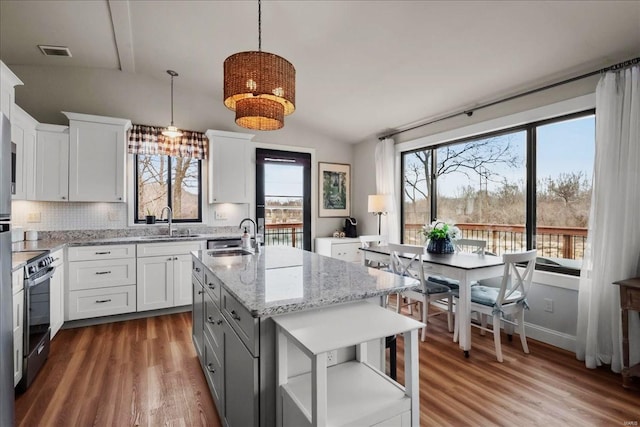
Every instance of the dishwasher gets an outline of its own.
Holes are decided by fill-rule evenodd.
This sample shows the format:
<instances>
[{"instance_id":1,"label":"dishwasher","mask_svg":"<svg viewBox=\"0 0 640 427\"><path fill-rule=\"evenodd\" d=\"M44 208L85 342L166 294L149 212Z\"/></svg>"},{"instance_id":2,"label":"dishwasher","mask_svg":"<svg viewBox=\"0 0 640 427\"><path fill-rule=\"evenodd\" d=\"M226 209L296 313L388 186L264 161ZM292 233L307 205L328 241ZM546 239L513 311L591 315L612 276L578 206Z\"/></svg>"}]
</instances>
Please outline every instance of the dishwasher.
<instances>
[{"instance_id":1,"label":"dishwasher","mask_svg":"<svg viewBox=\"0 0 640 427\"><path fill-rule=\"evenodd\" d=\"M229 249L234 249L241 248L242 242L240 237L226 237L222 238L218 238L214 240L207 240L207 249L216 249L220 250Z\"/></svg>"}]
</instances>

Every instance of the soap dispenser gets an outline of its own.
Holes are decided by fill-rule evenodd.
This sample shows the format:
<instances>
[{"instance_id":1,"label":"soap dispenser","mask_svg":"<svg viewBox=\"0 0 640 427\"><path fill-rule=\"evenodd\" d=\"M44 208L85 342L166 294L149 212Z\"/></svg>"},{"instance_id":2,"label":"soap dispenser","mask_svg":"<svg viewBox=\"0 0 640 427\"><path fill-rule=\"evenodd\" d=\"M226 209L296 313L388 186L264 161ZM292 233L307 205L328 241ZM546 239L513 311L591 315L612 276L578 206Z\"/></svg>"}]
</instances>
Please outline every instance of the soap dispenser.
<instances>
[{"instance_id":1,"label":"soap dispenser","mask_svg":"<svg viewBox=\"0 0 640 427\"><path fill-rule=\"evenodd\" d=\"M251 247L251 238L246 227L244 228L244 232L241 238L243 248L248 249Z\"/></svg>"}]
</instances>

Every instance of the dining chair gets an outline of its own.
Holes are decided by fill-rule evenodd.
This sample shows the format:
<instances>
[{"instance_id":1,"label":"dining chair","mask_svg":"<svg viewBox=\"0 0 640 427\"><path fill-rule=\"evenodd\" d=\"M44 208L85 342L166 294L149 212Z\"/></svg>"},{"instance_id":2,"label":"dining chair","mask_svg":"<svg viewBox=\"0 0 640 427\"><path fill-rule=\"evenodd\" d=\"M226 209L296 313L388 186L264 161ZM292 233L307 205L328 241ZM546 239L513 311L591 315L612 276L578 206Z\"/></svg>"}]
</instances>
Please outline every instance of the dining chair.
<instances>
[{"instance_id":1,"label":"dining chair","mask_svg":"<svg viewBox=\"0 0 640 427\"><path fill-rule=\"evenodd\" d=\"M360 235L359 238L361 244L361 248L368 248L375 245L378 246L386 246L388 241L387 236L383 235ZM367 261L363 255L362 257L363 265L374 268L387 268L388 265L373 261Z\"/></svg>"},{"instance_id":2,"label":"dining chair","mask_svg":"<svg viewBox=\"0 0 640 427\"><path fill-rule=\"evenodd\" d=\"M485 240L471 239L455 239L453 242L456 252L468 252L480 255L484 255L487 242ZM447 286L456 294L460 285L458 280L438 275L431 275L427 277L427 282L433 282ZM471 285L474 286L476 282Z\"/></svg>"},{"instance_id":3,"label":"dining chair","mask_svg":"<svg viewBox=\"0 0 640 427\"><path fill-rule=\"evenodd\" d=\"M449 331L453 333L452 296L450 288L442 284L427 282L425 278L423 264L424 246L420 246L403 244L393 244L389 243L390 255L390 262L392 271L396 274L417 278L421 285L412 289L398 294L397 297L396 312L400 313L403 298L407 298L410 308L413 300L420 302L421 308L421 320L425 325L422 330L421 341L425 341L428 317L445 313L447 314ZM429 304L442 299L447 299L447 311L440 311L429 314Z\"/></svg>"},{"instance_id":4,"label":"dining chair","mask_svg":"<svg viewBox=\"0 0 640 427\"><path fill-rule=\"evenodd\" d=\"M505 322L505 330L511 338L514 326L519 328L520 338L524 353L529 353L525 332L524 317L524 310L528 308L526 299L531 283L536 260L536 249L523 252L504 254L503 258L505 265L500 287L485 286L485 281L479 281L479 285L471 287L471 313L479 313L481 317L480 325L472 324L472 326L480 328L482 336L486 331L493 332L497 361L503 362L501 346L501 324ZM458 341L459 327L458 316L456 316L454 335L454 342ZM492 316L492 328L487 327L487 316ZM458 298L457 294L454 298Z\"/></svg>"}]
</instances>

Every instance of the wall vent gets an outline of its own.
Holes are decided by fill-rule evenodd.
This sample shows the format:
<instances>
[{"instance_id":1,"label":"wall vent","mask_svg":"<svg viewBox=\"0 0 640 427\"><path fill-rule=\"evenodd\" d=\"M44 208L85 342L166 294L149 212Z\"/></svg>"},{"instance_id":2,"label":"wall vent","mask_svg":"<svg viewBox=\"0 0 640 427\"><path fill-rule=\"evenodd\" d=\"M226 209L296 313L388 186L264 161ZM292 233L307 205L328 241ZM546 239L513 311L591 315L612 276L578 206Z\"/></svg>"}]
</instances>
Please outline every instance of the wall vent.
<instances>
[{"instance_id":1,"label":"wall vent","mask_svg":"<svg viewBox=\"0 0 640 427\"><path fill-rule=\"evenodd\" d=\"M62 46L37 45L42 53L46 56L53 56L72 57L71 53L68 47Z\"/></svg>"}]
</instances>

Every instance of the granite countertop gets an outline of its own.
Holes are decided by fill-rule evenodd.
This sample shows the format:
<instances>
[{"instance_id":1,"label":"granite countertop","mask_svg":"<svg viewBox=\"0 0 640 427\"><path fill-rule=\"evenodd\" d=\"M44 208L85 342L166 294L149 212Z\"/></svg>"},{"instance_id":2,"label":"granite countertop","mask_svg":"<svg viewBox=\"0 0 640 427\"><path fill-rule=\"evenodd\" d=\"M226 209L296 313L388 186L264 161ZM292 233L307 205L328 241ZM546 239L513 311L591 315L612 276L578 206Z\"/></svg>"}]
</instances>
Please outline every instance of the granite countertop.
<instances>
[{"instance_id":1,"label":"granite countertop","mask_svg":"<svg viewBox=\"0 0 640 427\"><path fill-rule=\"evenodd\" d=\"M211 251L204 250L191 252L223 283L225 288L249 310L253 317L263 317L321 307L395 293L419 285L417 280L343 261L294 248L271 246L263 249L262 253L250 255L220 256L210 256Z\"/></svg>"}]
</instances>

